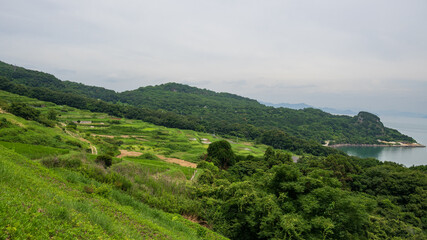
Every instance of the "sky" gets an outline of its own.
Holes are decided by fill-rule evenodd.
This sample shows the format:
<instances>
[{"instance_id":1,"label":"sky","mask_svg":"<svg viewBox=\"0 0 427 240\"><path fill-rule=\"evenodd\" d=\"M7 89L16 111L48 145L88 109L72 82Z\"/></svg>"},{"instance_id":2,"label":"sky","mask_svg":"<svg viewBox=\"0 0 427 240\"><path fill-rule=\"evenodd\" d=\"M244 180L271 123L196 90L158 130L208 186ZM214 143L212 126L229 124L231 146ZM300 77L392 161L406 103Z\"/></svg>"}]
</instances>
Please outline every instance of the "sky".
<instances>
[{"instance_id":1,"label":"sky","mask_svg":"<svg viewBox=\"0 0 427 240\"><path fill-rule=\"evenodd\" d=\"M119 91L132 90L143 86L177 82L221 92L228 92L270 103L304 103L318 107L372 111L389 110L427 114L427 0L317 0L296 1L276 0L218 0L214 1L196 0L157 0L153 1L135 0L114 1L110 0L0 0L0 61L53 74L60 79L98 86Z\"/></svg>"}]
</instances>

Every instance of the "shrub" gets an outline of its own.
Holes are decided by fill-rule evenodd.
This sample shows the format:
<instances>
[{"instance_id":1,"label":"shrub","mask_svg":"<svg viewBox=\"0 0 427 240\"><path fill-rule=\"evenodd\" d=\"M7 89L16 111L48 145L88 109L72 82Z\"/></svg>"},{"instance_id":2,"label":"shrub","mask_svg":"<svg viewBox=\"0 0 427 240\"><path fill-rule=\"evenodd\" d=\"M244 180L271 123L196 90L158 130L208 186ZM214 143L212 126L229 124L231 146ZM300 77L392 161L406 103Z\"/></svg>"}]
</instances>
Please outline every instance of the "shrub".
<instances>
[{"instance_id":1,"label":"shrub","mask_svg":"<svg viewBox=\"0 0 427 240\"><path fill-rule=\"evenodd\" d=\"M55 122L46 118L43 116L38 118L37 117L36 121L42 124L47 127L53 127L55 126Z\"/></svg>"},{"instance_id":2,"label":"shrub","mask_svg":"<svg viewBox=\"0 0 427 240\"><path fill-rule=\"evenodd\" d=\"M210 170L206 169L205 169L198 179L198 183L203 184L209 184L209 185L213 183L214 181L214 176Z\"/></svg>"},{"instance_id":3,"label":"shrub","mask_svg":"<svg viewBox=\"0 0 427 240\"><path fill-rule=\"evenodd\" d=\"M40 112L24 103L19 103L13 102L9 108L8 107L7 111L15 115L23 118L27 120L37 120L40 114Z\"/></svg>"},{"instance_id":4,"label":"shrub","mask_svg":"<svg viewBox=\"0 0 427 240\"><path fill-rule=\"evenodd\" d=\"M47 118L50 120L55 121L57 120L57 117L58 113L54 110L50 109L52 110L49 110L47 114Z\"/></svg>"},{"instance_id":5,"label":"shrub","mask_svg":"<svg viewBox=\"0 0 427 240\"><path fill-rule=\"evenodd\" d=\"M142 155L141 156L142 158L150 160L158 160L159 158L153 154L148 152L146 153L145 153Z\"/></svg>"},{"instance_id":6,"label":"shrub","mask_svg":"<svg viewBox=\"0 0 427 240\"><path fill-rule=\"evenodd\" d=\"M94 193L103 197L109 197L111 193L112 190L111 187L105 184L100 185L102 186L97 187L94 189Z\"/></svg>"},{"instance_id":7,"label":"shrub","mask_svg":"<svg viewBox=\"0 0 427 240\"><path fill-rule=\"evenodd\" d=\"M94 186L92 185L86 185L85 187L84 185L83 191L89 194L95 193L94 192Z\"/></svg>"},{"instance_id":8,"label":"shrub","mask_svg":"<svg viewBox=\"0 0 427 240\"><path fill-rule=\"evenodd\" d=\"M41 160L41 163L45 166L49 168L61 167L72 168L77 168L81 166L83 164L82 163L81 159L77 156L67 156L63 157L54 156L50 157L46 157Z\"/></svg>"},{"instance_id":9,"label":"shrub","mask_svg":"<svg viewBox=\"0 0 427 240\"><path fill-rule=\"evenodd\" d=\"M82 164L82 163L81 159L74 157L73 157L69 159L64 159L63 164L64 167L69 168L77 168L81 166Z\"/></svg>"},{"instance_id":10,"label":"shrub","mask_svg":"<svg viewBox=\"0 0 427 240\"><path fill-rule=\"evenodd\" d=\"M112 157L108 155L100 155L98 156L97 156L95 161L102 164L106 167L110 167L112 164Z\"/></svg>"},{"instance_id":11,"label":"shrub","mask_svg":"<svg viewBox=\"0 0 427 240\"><path fill-rule=\"evenodd\" d=\"M83 146L79 143L80 142L69 140L68 139L65 143L69 145L74 146L80 148Z\"/></svg>"},{"instance_id":12,"label":"shrub","mask_svg":"<svg viewBox=\"0 0 427 240\"><path fill-rule=\"evenodd\" d=\"M212 162L202 161L198 163L197 168L206 169L210 170L213 173L218 173L219 171L218 167L215 166Z\"/></svg>"},{"instance_id":13,"label":"shrub","mask_svg":"<svg viewBox=\"0 0 427 240\"><path fill-rule=\"evenodd\" d=\"M8 122L6 118L1 118L0 121L0 128L5 128L11 126L11 123L9 121Z\"/></svg>"},{"instance_id":14,"label":"shrub","mask_svg":"<svg viewBox=\"0 0 427 240\"><path fill-rule=\"evenodd\" d=\"M69 122L71 123L67 124L66 128L68 129L72 129L76 130L77 129L77 125L73 122Z\"/></svg>"},{"instance_id":15,"label":"shrub","mask_svg":"<svg viewBox=\"0 0 427 240\"><path fill-rule=\"evenodd\" d=\"M60 167L61 167L61 163L60 159L56 156L55 157L51 157L43 158L41 161L41 163L45 166L49 168Z\"/></svg>"}]
</instances>

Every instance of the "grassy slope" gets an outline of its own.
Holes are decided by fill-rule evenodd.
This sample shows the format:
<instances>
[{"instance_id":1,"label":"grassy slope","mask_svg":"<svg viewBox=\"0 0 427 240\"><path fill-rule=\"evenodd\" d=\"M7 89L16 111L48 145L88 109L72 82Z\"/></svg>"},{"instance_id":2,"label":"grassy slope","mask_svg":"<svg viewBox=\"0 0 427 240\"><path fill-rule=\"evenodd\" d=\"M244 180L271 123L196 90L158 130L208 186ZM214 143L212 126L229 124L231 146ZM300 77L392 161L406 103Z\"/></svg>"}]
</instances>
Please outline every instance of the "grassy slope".
<instances>
[{"instance_id":1,"label":"grassy slope","mask_svg":"<svg viewBox=\"0 0 427 240\"><path fill-rule=\"evenodd\" d=\"M78 124L76 135L83 137L91 141L97 146L101 153L106 140L112 137L117 141L123 141L119 149L125 149L131 151L138 151L142 153L150 153L163 155L183 159L188 161L197 162L200 155L206 152L208 144L203 143L204 138L211 142L222 139L221 137L190 130L183 130L159 126L137 120L121 119L118 124L111 124L112 118L106 114L102 113L94 113L89 111L81 110L65 106L59 106L55 104L21 96L3 91L0 91L0 98L4 103L17 102L23 102L35 106L42 106L37 109L44 114L52 109L56 111L60 114L59 121L65 124L71 121L92 121L92 124ZM0 130L0 141L13 142L20 142L30 144L49 146L61 148L71 148L70 144L65 143L68 141L77 141L77 139L64 133L63 129L58 127L51 129L31 121L21 121L21 123L14 124L13 128ZM261 144L256 144L238 138L234 139L229 139L232 143L233 150L238 154L260 156L264 154L266 146ZM8 114L2 114L7 120L13 123L19 122L21 118ZM88 144L84 142L79 143L85 148L89 148ZM61 141L55 141L56 136L60 136Z\"/></svg>"},{"instance_id":2,"label":"grassy slope","mask_svg":"<svg viewBox=\"0 0 427 240\"><path fill-rule=\"evenodd\" d=\"M106 239L110 238L121 239L131 238L178 239L198 239L203 235L207 238L213 238L220 239L221 237L203 228L184 219L178 215L168 214L149 208L145 205L116 190L112 191L110 199L98 195L85 193L81 188L81 184L69 182L54 172L10 150L0 146L0 188L2 193L0 197L0 238L15 238L19 239L26 238L45 239L50 237L59 238Z\"/></svg>"},{"instance_id":3,"label":"grassy slope","mask_svg":"<svg viewBox=\"0 0 427 240\"><path fill-rule=\"evenodd\" d=\"M59 127L47 128L36 122L28 121L10 114L2 113L0 118L5 118L12 126L0 129L0 205L0 238L28 238L43 239L51 237L58 238L106 239L110 238L121 239L149 238L162 239L221 239L222 237L203 227L189 221L177 214L169 214L149 207L128 194L116 189L110 185L92 179L78 169L56 168L46 168L36 159L64 158L71 155L83 154L74 144L68 145L67 141L79 142L84 150L89 145L69 135ZM139 180L144 187L152 191L168 188L174 191L185 184L194 172L194 169L186 168L156 159L152 160L141 158L114 159L116 163L108 172L123 171L127 174L134 174L131 169L143 169L147 171ZM73 118L88 117L100 122L105 121L108 116L104 114L91 113L54 105L0 91L3 102L18 101L45 106L39 109L44 112L54 108L62 113L61 120L66 121ZM94 156L88 155L83 167L92 166ZM82 131L73 134L85 136L84 131L92 128L81 125L77 129ZM156 131L160 128L164 131L168 129L148 124L144 129ZM199 142L196 153L204 151L205 146ZM132 126L132 121L122 120L127 127ZM134 146L135 140L124 138L133 144L124 147ZM163 149L154 147L150 151L159 152ZM88 186L94 188L93 194L86 190ZM126 131L122 132L118 131L116 135L125 135ZM156 198L151 197L149 203L155 202ZM174 133L179 130L171 129L167 132ZM138 122L138 128L146 123ZM179 184L175 184L176 179L181 179ZM172 183L164 179L175 179ZM175 134L167 134L172 139ZM135 174L129 177L135 178Z\"/></svg>"}]
</instances>

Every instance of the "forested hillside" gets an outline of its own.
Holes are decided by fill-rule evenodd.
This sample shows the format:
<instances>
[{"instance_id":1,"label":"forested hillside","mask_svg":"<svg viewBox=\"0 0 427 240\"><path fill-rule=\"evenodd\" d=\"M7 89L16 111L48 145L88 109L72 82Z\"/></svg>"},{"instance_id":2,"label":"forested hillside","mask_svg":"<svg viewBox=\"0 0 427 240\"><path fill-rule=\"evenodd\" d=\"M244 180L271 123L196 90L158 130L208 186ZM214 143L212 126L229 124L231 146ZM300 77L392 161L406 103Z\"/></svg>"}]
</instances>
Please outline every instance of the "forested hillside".
<instances>
[{"instance_id":1,"label":"forested hillside","mask_svg":"<svg viewBox=\"0 0 427 240\"><path fill-rule=\"evenodd\" d=\"M326 156L315 156L276 149L245 139L228 139L201 132L160 126L138 120L120 118L106 114L59 105L0 91L0 230L0 239L226 239L222 236L236 239L425 239L427 228L427 175L425 166L407 168L398 164L331 153ZM271 141L281 141L280 134L272 136Z\"/></svg>"},{"instance_id":2,"label":"forested hillside","mask_svg":"<svg viewBox=\"0 0 427 240\"><path fill-rule=\"evenodd\" d=\"M328 141L332 144L341 143L378 143L378 139L388 141L415 142L412 138L401 134L397 131L383 126L379 118L369 113L363 112L353 117L332 115L317 109L309 108L301 110L268 107L250 99L227 93L219 93L175 83L170 83L157 86L142 87L136 90L119 93L99 87L93 87L71 82L64 82L59 80L52 75L25 69L0 62L0 75L3 83L8 82L7 87L4 83L1 89L14 92L38 98L40 88L48 88L57 95L68 93L67 97L76 99L62 103L58 101L57 104L70 104L74 107L81 107L82 102L91 102L84 107L92 110L130 117L141 115L137 112L144 111L145 120L171 127L178 127L253 139L270 139L269 130L273 130L281 135L292 138L288 142L300 139L298 142L308 144L312 141L311 145L318 147L323 142ZM147 119L149 114L153 115L152 120ZM42 100L52 101L46 96ZM296 146L288 146L295 150ZM129 107L134 106L138 108Z\"/></svg>"}]
</instances>

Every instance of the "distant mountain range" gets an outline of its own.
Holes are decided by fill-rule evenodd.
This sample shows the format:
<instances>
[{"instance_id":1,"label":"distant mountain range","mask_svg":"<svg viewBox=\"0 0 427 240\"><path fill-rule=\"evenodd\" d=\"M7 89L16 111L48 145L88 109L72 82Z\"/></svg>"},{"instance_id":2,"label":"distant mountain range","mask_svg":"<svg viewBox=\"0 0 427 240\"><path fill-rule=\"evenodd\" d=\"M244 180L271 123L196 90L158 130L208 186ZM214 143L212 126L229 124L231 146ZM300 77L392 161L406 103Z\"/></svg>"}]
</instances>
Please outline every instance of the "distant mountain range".
<instances>
[{"instance_id":1,"label":"distant mountain range","mask_svg":"<svg viewBox=\"0 0 427 240\"><path fill-rule=\"evenodd\" d=\"M319 109L325 112L336 115L346 115L351 116L356 115L359 111L352 110L346 109L347 110L324 107L317 107L313 106L303 103L298 103L294 104L288 103L278 103L278 104L260 101L258 102L260 103L269 106L277 108L281 108L279 107L294 109L298 110L308 108L312 108ZM405 112L390 110L383 110L381 111L375 111L375 114L381 116L407 117L414 118L427 118L427 114L410 112Z\"/></svg>"}]
</instances>

